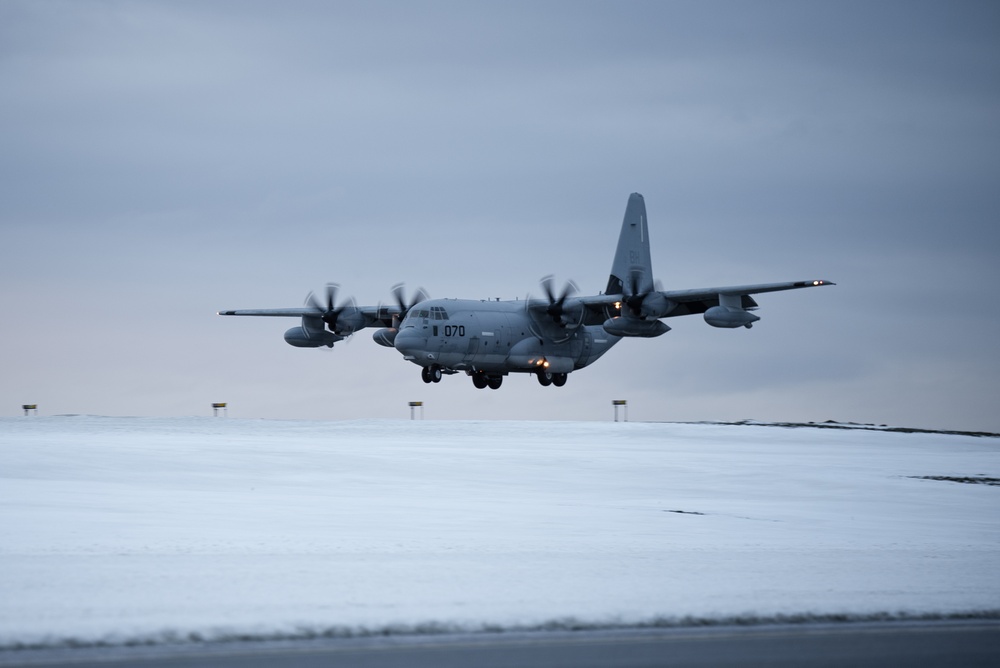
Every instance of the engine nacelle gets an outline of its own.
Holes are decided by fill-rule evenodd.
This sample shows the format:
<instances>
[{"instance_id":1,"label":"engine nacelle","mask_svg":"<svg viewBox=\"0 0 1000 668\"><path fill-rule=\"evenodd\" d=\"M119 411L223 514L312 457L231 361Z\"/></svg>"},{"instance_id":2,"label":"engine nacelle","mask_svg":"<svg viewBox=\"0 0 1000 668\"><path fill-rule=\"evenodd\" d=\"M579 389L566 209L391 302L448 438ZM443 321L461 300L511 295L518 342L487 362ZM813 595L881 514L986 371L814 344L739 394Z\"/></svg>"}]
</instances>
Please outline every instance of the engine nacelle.
<instances>
[{"instance_id":1,"label":"engine nacelle","mask_svg":"<svg viewBox=\"0 0 1000 668\"><path fill-rule=\"evenodd\" d=\"M394 328L383 328L373 332L373 340L380 345L391 348L394 347L395 338L398 333L398 330Z\"/></svg>"},{"instance_id":2,"label":"engine nacelle","mask_svg":"<svg viewBox=\"0 0 1000 668\"><path fill-rule=\"evenodd\" d=\"M626 337L635 337L652 338L667 333L671 328L658 320L644 320L618 316L607 320L603 323L603 327L606 332L612 335Z\"/></svg>"},{"instance_id":3,"label":"engine nacelle","mask_svg":"<svg viewBox=\"0 0 1000 668\"><path fill-rule=\"evenodd\" d=\"M723 328L751 327L752 324L761 318L740 308L719 305L706 310L703 317L706 323L714 327Z\"/></svg>"},{"instance_id":4,"label":"engine nacelle","mask_svg":"<svg viewBox=\"0 0 1000 668\"><path fill-rule=\"evenodd\" d=\"M642 315L648 318L657 318L664 317L674 309L677 304L667 299L660 292L651 292L643 298L640 309Z\"/></svg>"},{"instance_id":5,"label":"engine nacelle","mask_svg":"<svg viewBox=\"0 0 1000 668\"><path fill-rule=\"evenodd\" d=\"M569 329L574 329L582 323L584 315L584 305L569 299L569 303L565 304L562 315L562 320Z\"/></svg>"},{"instance_id":6,"label":"engine nacelle","mask_svg":"<svg viewBox=\"0 0 1000 668\"><path fill-rule=\"evenodd\" d=\"M323 331L318 331L299 326L291 328L285 332L284 339L289 345L302 348L316 348L324 346L333 347L334 343L345 338L329 332Z\"/></svg>"},{"instance_id":7,"label":"engine nacelle","mask_svg":"<svg viewBox=\"0 0 1000 668\"><path fill-rule=\"evenodd\" d=\"M351 307L346 307L338 314L335 325L336 332L341 335L348 335L364 327L366 323L365 318L359 309Z\"/></svg>"}]
</instances>

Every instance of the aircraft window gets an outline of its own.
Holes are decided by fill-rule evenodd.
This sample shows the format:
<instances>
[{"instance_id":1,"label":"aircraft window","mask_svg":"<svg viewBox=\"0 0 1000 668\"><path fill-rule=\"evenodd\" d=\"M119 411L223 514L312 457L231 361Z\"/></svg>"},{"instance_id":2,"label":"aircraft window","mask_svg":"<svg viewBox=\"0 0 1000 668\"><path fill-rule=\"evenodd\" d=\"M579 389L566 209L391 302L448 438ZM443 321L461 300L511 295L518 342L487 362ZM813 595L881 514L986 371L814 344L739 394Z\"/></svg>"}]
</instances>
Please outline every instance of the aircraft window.
<instances>
[{"instance_id":1,"label":"aircraft window","mask_svg":"<svg viewBox=\"0 0 1000 668\"><path fill-rule=\"evenodd\" d=\"M420 310L417 314L418 317L423 318L428 318L429 314L427 310Z\"/></svg>"}]
</instances>

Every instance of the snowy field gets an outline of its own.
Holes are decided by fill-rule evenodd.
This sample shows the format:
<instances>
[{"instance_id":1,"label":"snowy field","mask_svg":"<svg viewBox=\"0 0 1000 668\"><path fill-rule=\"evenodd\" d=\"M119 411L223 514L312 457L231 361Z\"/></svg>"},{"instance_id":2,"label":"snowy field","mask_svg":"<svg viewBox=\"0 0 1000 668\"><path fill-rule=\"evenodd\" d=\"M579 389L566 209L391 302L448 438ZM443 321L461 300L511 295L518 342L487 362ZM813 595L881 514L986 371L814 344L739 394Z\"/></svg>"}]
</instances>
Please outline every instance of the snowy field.
<instances>
[{"instance_id":1,"label":"snowy field","mask_svg":"<svg viewBox=\"0 0 1000 668\"><path fill-rule=\"evenodd\" d=\"M920 478L924 476L1000 478L1000 438L744 425L620 423L370 421L324 422L183 418L62 417L0 418L0 647L66 642L137 642L262 636L543 627L547 624L623 624L801 615L949 614L1000 610L1000 486Z\"/></svg>"}]
</instances>

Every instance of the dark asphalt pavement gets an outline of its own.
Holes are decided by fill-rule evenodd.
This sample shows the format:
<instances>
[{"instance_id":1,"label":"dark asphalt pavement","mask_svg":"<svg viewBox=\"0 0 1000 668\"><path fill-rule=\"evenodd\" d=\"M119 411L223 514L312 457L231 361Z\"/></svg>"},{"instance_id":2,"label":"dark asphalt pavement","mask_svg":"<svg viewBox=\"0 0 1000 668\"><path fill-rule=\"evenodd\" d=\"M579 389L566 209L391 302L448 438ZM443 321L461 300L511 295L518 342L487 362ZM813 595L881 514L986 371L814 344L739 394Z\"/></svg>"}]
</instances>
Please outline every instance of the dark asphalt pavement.
<instances>
[{"instance_id":1,"label":"dark asphalt pavement","mask_svg":"<svg viewBox=\"0 0 1000 668\"><path fill-rule=\"evenodd\" d=\"M821 667L841 666L864 667L905 666L918 668L1000 666L1000 620L969 621L826 624L774 626L687 628L569 632L510 633L275 642L61 650L0 651L0 666L63 666L77 668L107 668L111 666L141 666L147 668L252 668L277 665L294 668L343 667L378 668L450 668L454 667L499 668L633 668L661 666L694 667L714 666Z\"/></svg>"}]
</instances>

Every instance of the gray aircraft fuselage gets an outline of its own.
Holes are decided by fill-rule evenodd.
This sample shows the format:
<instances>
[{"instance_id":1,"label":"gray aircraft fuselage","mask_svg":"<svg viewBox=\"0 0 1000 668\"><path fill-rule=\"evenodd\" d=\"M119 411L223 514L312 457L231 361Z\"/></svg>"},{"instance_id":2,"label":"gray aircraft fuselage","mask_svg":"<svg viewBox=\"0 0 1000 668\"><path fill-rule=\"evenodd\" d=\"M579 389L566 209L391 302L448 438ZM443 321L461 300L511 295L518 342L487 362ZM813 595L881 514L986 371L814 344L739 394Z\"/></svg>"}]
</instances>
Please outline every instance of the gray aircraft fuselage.
<instances>
[{"instance_id":1,"label":"gray aircraft fuselage","mask_svg":"<svg viewBox=\"0 0 1000 668\"><path fill-rule=\"evenodd\" d=\"M436 365L450 371L478 372L492 374L547 371L552 374L564 374L587 366L599 358L622 338L607 333L600 325L582 325L572 329L563 329L532 317L524 301L485 301L454 299L438 299L421 302L413 307L402 322L393 342L395 347L406 359L424 367Z\"/></svg>"}]
</instances>

